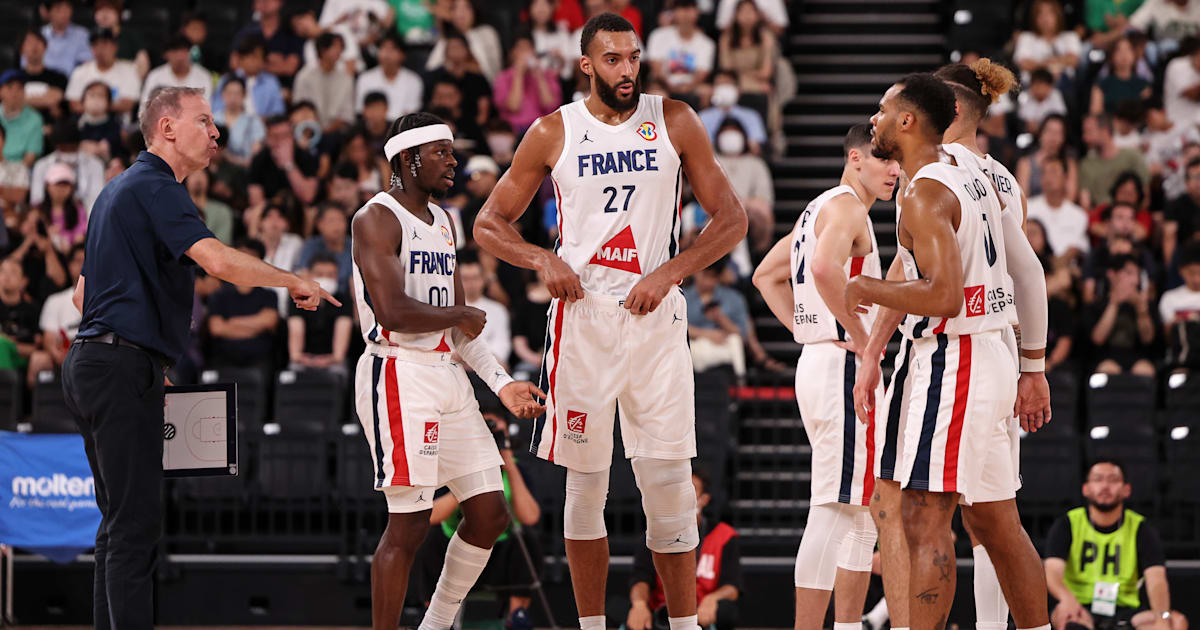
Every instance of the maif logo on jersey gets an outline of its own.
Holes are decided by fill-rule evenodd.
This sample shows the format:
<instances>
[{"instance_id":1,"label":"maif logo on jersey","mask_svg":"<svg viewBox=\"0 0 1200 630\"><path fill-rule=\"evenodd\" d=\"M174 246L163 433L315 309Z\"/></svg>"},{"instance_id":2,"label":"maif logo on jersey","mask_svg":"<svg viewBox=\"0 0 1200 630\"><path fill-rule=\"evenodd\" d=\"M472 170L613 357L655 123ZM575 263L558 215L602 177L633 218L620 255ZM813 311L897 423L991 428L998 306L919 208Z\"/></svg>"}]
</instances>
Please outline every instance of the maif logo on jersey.
<instances>
[{"instance_id":1,"label":"maif logo on jersey","mask_svg":"<svg viewBox=\"0 0 1200 630\"><path fill-rule=\"evenodd\" d=\"M964 287L965 308L967 317L982 316L985 310L985 296L984 285L976 285L978 286Z\"/></svg>"},{"instance_id":2,"label":"maif logo on jersey","mask_svg":"<svg viewBox=\"0 0 1200 630\"><path fill-rule=\"evenodd\" d=\"M589 262L589 264L595 264L633 273L641 274L636 246L633 236L631 226L627 226L601 247Z\"/></svg>"},{"instance_id":3,"label":"maif logo on jersey","mask_svg":"<svg viewBox=\"0 0 1200 630\"><path fill-rule=\"evenodd\" d=\"M657 138L656 127L654 123L649 121L641 123L636 132L644 139L651 142Z\"/></svg>"},{"instance_id":4,"label":"maif logo on jersey","mask_svg":"<svg viewBox=\"0 0 1200 630\"><path fill-rule=\"evenodd\" d=\"M585 432L587 413L568 410L567 415L567 429L572 432L581 434Z\"/></svg>"}]
</instances>

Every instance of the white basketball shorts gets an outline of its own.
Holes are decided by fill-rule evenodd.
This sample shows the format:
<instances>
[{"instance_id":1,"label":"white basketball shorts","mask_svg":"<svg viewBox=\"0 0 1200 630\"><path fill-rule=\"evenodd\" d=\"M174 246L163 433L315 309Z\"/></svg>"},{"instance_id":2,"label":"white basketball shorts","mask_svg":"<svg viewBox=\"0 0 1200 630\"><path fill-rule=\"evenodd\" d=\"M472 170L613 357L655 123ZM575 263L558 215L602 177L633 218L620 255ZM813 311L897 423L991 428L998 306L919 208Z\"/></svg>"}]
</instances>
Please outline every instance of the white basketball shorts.
<instances>
[{"instance_id":1,"label":"white basketball shorts","mask_svg":"<svg viewBox=\"0 0 1200 630\"><path fill-rule=\"evenodd\" d=\"M414 351L370 344L358 362L355 380L356 408L374 463L374 487L381 490L393 486L438 488L455 479L502 465L494 438L487 429L465 371L448 353Z\"/></svg>"},{"instance_id":2,"label":"white basketball shorts","mask_svg":"<svg viewBox=\"0 0 1200 630\"><path fill-rule=\"evenodd\" d=\"M598 472L611 467L614 418L619 417L626 458L690 459L696 455L695 432L694 376L687 338L687 308L682 292L673 287L656 310L645 315L634 315L623 306L624 298L587 293L584 298L572 303L554 299L550 306L540 386L547 392L546 413L536 421L530 451L539 457L581 472Z\"/></svg>"}]
</instances>

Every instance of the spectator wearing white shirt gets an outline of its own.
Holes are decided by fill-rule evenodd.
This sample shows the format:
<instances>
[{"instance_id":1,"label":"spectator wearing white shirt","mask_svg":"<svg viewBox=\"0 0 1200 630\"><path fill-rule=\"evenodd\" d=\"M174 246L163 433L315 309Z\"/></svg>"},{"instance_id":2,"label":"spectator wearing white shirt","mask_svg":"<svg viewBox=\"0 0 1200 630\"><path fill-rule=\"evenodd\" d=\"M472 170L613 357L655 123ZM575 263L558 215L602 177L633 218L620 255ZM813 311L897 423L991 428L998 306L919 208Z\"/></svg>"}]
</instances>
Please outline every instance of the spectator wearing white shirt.
<instances>
[{"instance_id":1,"label":"spectator wearing white shirt","mask_svg":"<svg viewBox=\"0 0 1200 630\"><path fill-rule=\"evenodd\" d=\"M1200 123L1200 41L1194 39L1188 42L1187 53L1169 62L1166 66L1164 75L1163 94L1164 106L1167 117L1174 123L1185 127Z\"/></svg>"},{"instance_id":2,"label":"spectator wearing white shirt","mask_svg":"<svg viewBox=\"0 0 1200 630\"><path fill-rule=\"evenodd\" d=\"M346 27L356 42L361 45L373 44L377 34L390 28L395 22L395 13L387 0L325 0L318 23L322 29L330 29L336 26Z\"/></svg>"},{"instance_id":3,"label":"spectator wearing white shirt","mask_svg":"<svg viewBox=\"0 0 1200 630\"><path fill-rule=\"evenodd\" d=\"M338 66L344 46L342 36L332 32L326 32L317 37L318 64L304 66L296 76L292 98L294 102L309 101L314 103L319 121L325 133L335 133L352 124L355 118L354 99L354 78Z\"/></svg>"},{"instance_id":4,"label":"spectator wearing white shirt","mask_svg":"<svg viewBox=\"0 0 1200 630\"><path fill-rule=\"evenodd\" d=\"M1129 18L1128 25L1148 35L1158 45L1160 54L1164 56L1176 49L1183 38L1200 34L1200 0L1145 0L1141 5Z\"/></svg>"},{"instance_id":5,"label":"spectator wearing white shirt","mask_svg":"<svg viewBox=\"0 0 1200 630\"><path fill-rule=\"evenodd\" d=\"M650 33L646 49L646 57L650 60L654 75L666 83L671 94L683 99L706 104L712 88L706 82L712 70L716 49L715 42L698 27L699 11L694 0L674 0L672 7L672 25L659 27Z\"/></svg>"},{"instance_id":6,"label":"spectator wearing white shirt","mask_svg":"<svg viewBox=\"0 0 1200 630\"><path fill-rule=\"evenodd\" d=\"M578 42L566 28L554 21L555 3L551 0L531 0L528 5L529 25L535 50L542 67L555 72L563 79L570 79L574 73L581 55Z\"/></svg>"},{"instance_id":7,"label":"spectator wearing white shirt","mask_svg":"<svg viewBox=\"0 0 1200 630\"><path fill-rule=\"evenodd\" d=\"M1183 279L1184 284L1163 293L1159 303L1159 311L1169 349L1168 364L1176 368L1189 368L1194 369L1200 367L1200 244L1192 242L1181 251L1179 272Z\"/></svg>"},{"instance_id":8,"label":"spectator wearing white shirt","mask_svg":"<svg viewBox=\"0 0 1200 630\"><path fill-rule=\"evenodd\" d=\"M356 82L356 111L362 112L367 94L374 92L381 92L387 97L388 109L387 118L391 120L421 110L424 90L423 81L417 73L403 66L407 52L406 46L402 38L394 32L390 32L383 37L378 46L378 65L360 75Z\"/></svg>"},{"instance_id":9,"label":"spectator wearing white shirt","mask_svg":"<svg viewBox=\"0 0 1200 630\"><path fill-rule=\"evenodd\" d=\"M478 65L479 71L489 82L493 81L503 68L504 56L499 37L495 29L489 25L476 23L476 12L470 0L451 0L452 4L450 19L450 26L465 37L470 51ZM435 70L443 66L445 62L446 39L444 31L432 50L426 64L426 69L430 71ZM444 30L452 32L450 28Z\"/></svg>"},{"instance_id":10,"label":"spectator wearing white shirt","mask_svg":"<svg viewBox=\"0 0 1200 630\"><path fill-rule=\"evenodd\" d=\"M1052 252L1057 257L1068 256L1081 256L1089 251L1087 212L1066 197L1066 165L1060 158L1052 157L1044 160L1042 168L1042 190L1043 194L1029 199L1027 203L1027 218L1038 219L1045 228L1047 242Z\"/></svg>"},{"instance_id":11,"label":"spectator wearing white shirt","mask_svg":"<svg viewBox=\"0 0 1200 630\"><path fill-rule=\"evenodd\" d=\"M112 107L114 111L123 114L129 114L137 103L141 93L142 82L133 62L116 59L117 43L113 32L104 28L92 34L91 41L93 60L77 66L70 75L65 94L72 112L77 114L83 112L82 101L83 93L86 87L96 80L102 81L112 88L114 95Z\"/></svg>"},{"instance_id":12,"label":"spectator wearing white shirt","mask_svg":"<svg viewBox=\"0 0 1200 630\"><path fill-rule=\"evenodd\" d=\"M35 162L31 171L30 204L36 206L42 204L46 194L46 176L52 165L59 163L64 163L73 168L76 182L76 197L84 206L86 211L90 213L92 205L106 182L104 178L104 162L94 155L80 150L81 136L78 126L72 120L62 120L55 125L50 136L50 144L56 149Z\"/></svg>"},{"instance_id":13,"label":"spectator wearing white shirt","mask_svg":"<svg viewBox=\"0 0 1200 630\"><path fill-rule=\"evenodd\" d=\"M322 28L318 23L315 9L309 6L299 8L290 16L290 25L293 33L305 41L303 48L303 65L316 65L318 61L318 56L314 40L323 32L332 32L342 36L344 48L340 61L346 72L352 74L357 74L365 69L365 64L362 58L360 46L352 30L348 24L344 23L335 24L327 28Z\"/></svg>"},{"instance_id":14,"label":"spectator wearing white shirt","mask_svg":"<svg viewBox=\"0 0 1200 630\"><path fill-rule=\"evenodd\" d=\"M1054 87L1054 77L1046 68L1038 68L1031 73L1029 89L1021 92L1018 96L1018 115L1025 124L1028 132L1033 133L1037 132L1045 118L1052 114L1067 115L1067 108L1061 92Z\"/></svg>"},{"instance_id":15,"label":"spectator wearing white shirt","mask_svg":"<svg viewBox=\"0 0 1200 630\"><path fill-rule=\"evenodd\" d=\"M1056 79L1065 72L1070 77L1078 64L1083 44L1075 32L1066 28L1062 5L1056 0L1036 0L1030 10L1030 29L1018 35L1012 57L1022 72L1022 81L1028 84L1031 72L1038 68L1047 68Z\"/></svg>"},{"instance_id":16,"label":"spectator wearing white shirt","mask_svg":"<svg viewBox=\"0 0 1200 630\"><path fill-rule=\"evenodd\" d=\"M180 35L173 37L167 42L163 52L166 63L150 71L144 82L142 93L142 108L154 89L161 87L189 87L203 90L205 99L211 101L212 96L213 80L211 72L199 65L192 63L190 55L191 45L187 39Z\"/></svg>"},{"instance_id":17,"label":"spectator wearing white shirt","mask_svg":"<svg viewBox=\"0 0 1200 630\"><path fill-rule=\"evenodd\" d=\"M80 311L76 308L72 298L83 266L84 254L84 244L77 244L70 251L67 265L71 280L67 288L48 296L43 304L39 319L39 327L42 332L42 352L35 353L31 356L29 370L32 378L42 371L60 368L75 337L82 319Z\"/></svg>"},{"instance_id":18,"label":"spectator wearing white shirt","mask_svg":"<svg viewBox=\"0 0 1200 630\"><path fill-rule=\"evenodd\" d=\"M507 366L512 352L512 336L508 310L503 304L484 295L486 285L485 272L474 250L466 249L459 251L457 269L462 281L465 302L467 306L478 308L486 313L486 323L479 338L483 340L496 358L503 366Z\"/></svg>"},{"instance_id":19,"label":"spectator wearing white shirt","mask_svg":"<svg viewBox=\"0 0 1200 630\"><path fill-rule=\"evenodd\" d=\"M789 23L787 7L782 0L753 0L769 27L777 34L782 34L786 29ZM733 21L740 0L721 0L717 6L715 21L718 30L726 30Z\"/></svg>"}]
</instances>

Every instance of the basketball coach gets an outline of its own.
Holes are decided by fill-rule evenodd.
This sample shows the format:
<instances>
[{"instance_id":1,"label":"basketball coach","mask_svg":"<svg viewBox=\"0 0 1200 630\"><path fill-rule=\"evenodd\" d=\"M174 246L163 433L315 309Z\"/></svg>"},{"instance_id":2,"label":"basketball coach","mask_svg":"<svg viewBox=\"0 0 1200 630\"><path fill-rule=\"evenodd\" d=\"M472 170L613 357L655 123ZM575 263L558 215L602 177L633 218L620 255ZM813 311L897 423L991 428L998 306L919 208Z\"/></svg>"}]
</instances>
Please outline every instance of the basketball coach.
<instances>
[{"instance_id":1,"label":"basketball coach","mask_svg":"<svg viewBox=\"0 0 1200 630\"><path fill-rule=\"evenodd\" d=\"M82 434L95 485L95 496L102 518L96 535L94 581L94 621L96 629L149 630L153 627L153 575L162 524L161 495L165 373L183 354L193 311L194 264L211 275L237 285L286 287L297 306L313 311L322 299L337 302L317 285L224 245L207 229L182 182L194 171L206 168L217 149L218 132L209 105L200 89L169 87L152 91L138 119L147 147L134 164L104 187L94 204L89 223L84 269L73 296L82 316L79 332L63 365L63 383L67 404Z\"/></svg>"}]
</instances>

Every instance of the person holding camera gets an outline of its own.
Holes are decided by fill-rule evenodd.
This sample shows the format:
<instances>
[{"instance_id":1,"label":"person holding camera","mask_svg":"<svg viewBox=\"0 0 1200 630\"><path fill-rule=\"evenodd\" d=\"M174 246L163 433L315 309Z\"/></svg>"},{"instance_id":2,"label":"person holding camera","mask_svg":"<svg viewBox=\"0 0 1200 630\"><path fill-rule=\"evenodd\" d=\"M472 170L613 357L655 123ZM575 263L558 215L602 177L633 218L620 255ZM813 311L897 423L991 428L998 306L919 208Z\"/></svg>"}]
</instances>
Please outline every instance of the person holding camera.
<instances>
[{"instance_id":1,"label":"person holding camera","mask_svg":"<svg viewBox=\"0 0 1200 630\"><path fill-rule=\"evenodd\" d=\"M501 470L505 496L516 522L502 533L493 546L490 558L476 584L505 588L508 595L505 608L506 630L532 630L527 610L531 602L531 589L521 585L530 585L537 580L537 575L531 575L527 563L521 556L520 542L515 536L521 536L539 575L545 560L536 533L531 528L540 521L541 508L527 486L513 451L504 411L484 408L482 414L495 440L503 462ZM425 540L416 555L412 570L411 591L424 605L428 605L439 578L449 542L463 517L458 501L451 492L439 490L444 493L434 498L430 521L435 529Z\"/></svg>"},{"instance_id":2,"label":"person holding camera","mask_svg":"<svg viewBox=\"0 0 1200 630\"><path fill-rule=\"evenodd\" d=\"M1158 329L1154 304L1154 290L1144 275L1138 259L1131 255L1118 255L1111 260L1107 274L1107 296L1099 298L1088 307L1087 320L1094 349L1095 372L1111 374L1129 373L1148 376L1155 375L1152 352Z\"/></svg>"}]
</instances>

